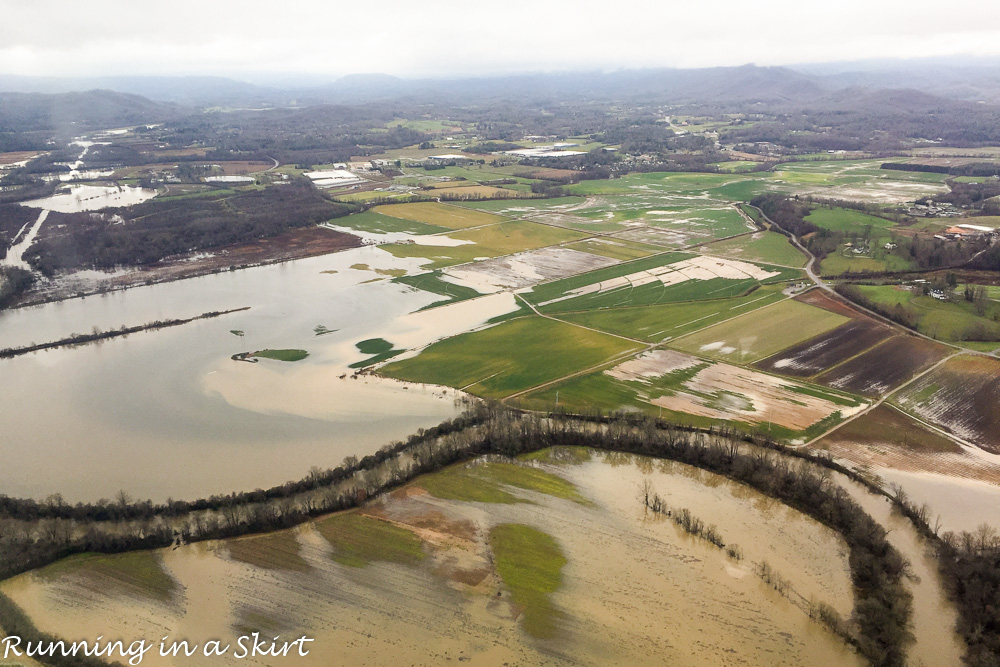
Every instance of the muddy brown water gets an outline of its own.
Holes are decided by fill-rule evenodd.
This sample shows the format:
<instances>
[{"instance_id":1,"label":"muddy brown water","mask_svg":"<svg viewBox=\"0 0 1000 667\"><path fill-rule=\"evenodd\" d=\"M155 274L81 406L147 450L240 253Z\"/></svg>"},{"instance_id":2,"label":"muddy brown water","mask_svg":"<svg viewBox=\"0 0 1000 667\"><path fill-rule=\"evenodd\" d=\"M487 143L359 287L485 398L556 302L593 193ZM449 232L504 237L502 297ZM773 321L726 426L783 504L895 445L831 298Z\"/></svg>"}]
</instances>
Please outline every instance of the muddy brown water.
<instances>
[{"instance_id":1,"label":"muddy brown water","mask_svg":"<svg viewBox=\"0 0 1000 667\"><path fill-rule=\"evenodd\" d=\"M0 402L4 407L0 493L38 498L59 492L69 501L112 498L121 488L137 498L188 498L270 486L303 477L311 466L334 467L347 455L364 456L393 441L454 416L462 409L453 390L366 377L354 380L349 365L368 358L354 347L360 341L379 336L408 349L469 329L516 307L511 294L500 294L420 313L413 313L442 297L385 280L375 269L419 270L419 261L397 259L377 247L361 247L325 256L0 312L0 348L61 339L97 327L103 330L247 306L251 310L88 345L54 349L0 361ZM230 355L268 348L300 348L310 352L307 359L293 363L265 360L255 364L233 362ZM333 333L316 336L316 326L323 325Z\"/></svg>"},{"instance_id":2,"label":"muddy brown water","mask_svg":"<svg viewBox=\"0 0 1000 667\"><path fill-rule=\"evenodd\" d=\"M211 664L436 664L461 660L476 665L516 664L743 665L860 665L864 663L836 637L752 574L751 563L766 560L803 597L826 601L846 615L853 604L845 544L836 534L811 519L741 485L683 465L629 457L595 454L591 462L545 468L574 482L591 506L514 489L532 503L502 505L440 500L417 490L381 498L369 510L394 521L419 523L427 559L415 567L376 562L363 569L340 566L331 559L331 545L309 524L282 534L294 543L311 569L267 569L231 559L223 541L161 551L163 568L183 590L173 601L160 603L119 596L111 597L66 570L56 577L25 574L1 585L42 629L66 637L107 636L186 639L199 644L213 638L232 642L255 627L283 638L314 637L309 657L269 661L213 658ZM526 635L514 607L495 574L485 536L493 525L512 522L531 525L555 537L567 560L560 587L552 596L558 619L556 636L546 640ZM670 521L645 511L639 489L646 479L672 506L687 507L744 550L745 559L737 563L709 543L686 534ZM188 660L148 656L142 664L193 664Z\"/></svg>"}]
</instances>

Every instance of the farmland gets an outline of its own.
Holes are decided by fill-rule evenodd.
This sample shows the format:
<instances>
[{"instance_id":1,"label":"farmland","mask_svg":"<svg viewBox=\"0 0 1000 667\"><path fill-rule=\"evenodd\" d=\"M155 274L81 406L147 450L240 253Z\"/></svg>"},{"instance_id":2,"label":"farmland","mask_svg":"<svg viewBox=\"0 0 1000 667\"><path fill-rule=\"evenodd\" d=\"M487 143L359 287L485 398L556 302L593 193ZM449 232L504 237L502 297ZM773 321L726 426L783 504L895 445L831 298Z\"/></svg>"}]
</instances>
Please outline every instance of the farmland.
<instances>
[{"instance_id":1,"label":"farmland","mask_svg":"<svg viewBox=\"0 0 1000 667\"><path fill-rule=\"evenodd\" d=\"M943 358L947 353L947 347L927 340L910 335L897 335L853 358L817 376L816 380L824 384L848 391L869 395L880 395L905 382Z\"/></svg>"},{"instance_id":2,"label":"farmland","mask_svg":"<svg viewBox=\"0 0 1000 667\"><path fill-rule=\"evenodd\" d=\"M413 358L392 363L379 369L381 374L413 382L424 382L462 388L484 396L501 397L539 385L618 357L638 347L635 343L608 335L537 317L508 322L483 330L460 335L432 345Z\"/></svg>"},{"instance_id":3,"label":"farmland","mask_svg":"<svg viewBox=\"0 0 1000 667\"><path fill-rule=\"evenodd\" d=\"M641 307L611 308L559 315L561 319L604 331L651 342L662 342L780 301L784 298L780 286L765 286L744 296L720 299L710 299L672 304L660 304Z\"/></svg>"},{"instance_id":4,"label":"farmland","mask_svg":"<svg viewBox=\"0 0 1000 667\"><path fill-rule=\"evenodd\" d=\"M846 322L843 316L792 300L786 300L775 305L763 308L672 341L670 346L680 350L724 360L731 360L747 363L759 360L834 328Z\"/></svg>"},{"instance_id":5,"label":"farmland","mask_svg":"<svg viewBox=\"0 0 1000 667\"><path fill-rule=\"evenodd\" d=\"M719 299L743 295L757 287L764 281L778 281L798 274L779 267L763 266L739 261L678 253L664 253L538 286L524 297L546 313L554 313L708 299Z\"/></svg>"},{"instance_id":6,"label":"farmland","mask_svg":"<svg viewBox=\"0 0 1000 667\"><path fill-rule=\"evenodd\" d=\"M783 266L798 267L804 266L806 262L805 256L792 245L785 236L775 232L759 232L747 237L720 241L703 246L702 250L706 253L748 261L765 263Z\"/></svg>"},{"instance_id":7,"label":"farmland","mask_svg":"<svg viewBox=\"0 0 1000 667\"><path fill-rule=\"evenodd\" d=\"M551 409L556 403L573 412L637 410L656 416L668 416L684 423L707 426L721 422L728 422L752 429L765 425L775 433L792 438L826 428L864 406L863 402L838 392L830 392L730 365L710 362L670 350L653 350L621 363L527 394L520 403L534 409Z\"/></svg>"},{"instance_id":8,"label":"farmland","mask_svg":"<svg viewBox=\"0 0 1000 667\"><path fill-rule=\"evenodd\" d=\"M429 268L439 268L491 257L578 240L584 236L579 233L524 221L502 221L498 223L447 234L447 238L460 242L460 245L391 244L383 246L385 250L400 258L421 258L430 260L425 266Z\"/></svg>"},{"instance_id":9,"label":"farmland","mask_svg":"<svg viewBox=\"0 0 1000 667\"><path fill-rule=\"evenodd\" d=\"M949 360L894 397L895 402L906 410L943 427L949 432L990 452L1000 453L1000 360L979 356L962 355Z\"/></svg>"},{"instance_id":10,"label":"farmland","mask_svg":"<svg viewBox=\"0 0 1000 667\"><path fill-rule=\"evenodd\" d=\"M380 206L373 208L374 212L393 217L453 229L460 229L495 224L504 220L488 213L471 210L451 205L432 202L422 202L420 203L404 203Z\"/></svg>"}]
</instances>

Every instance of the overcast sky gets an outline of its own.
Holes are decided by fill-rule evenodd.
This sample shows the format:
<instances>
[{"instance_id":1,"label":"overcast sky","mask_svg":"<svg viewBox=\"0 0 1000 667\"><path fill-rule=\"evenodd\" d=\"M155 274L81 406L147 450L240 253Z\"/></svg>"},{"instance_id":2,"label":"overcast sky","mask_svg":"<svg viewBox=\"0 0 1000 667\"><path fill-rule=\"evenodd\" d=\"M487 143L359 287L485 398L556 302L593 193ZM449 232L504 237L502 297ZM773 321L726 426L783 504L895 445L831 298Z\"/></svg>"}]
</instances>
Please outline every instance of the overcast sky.
<instances>
[{"instance_id":1,"label":"overcast sky","mask_svg":"<svg viewBox=\"0 0 1000 667\"><path fill-rule=\"evenodd\" d=\"M746 64L769 65L878 58L959 55L1000 56L1000 2L985 0L840 0L832 3L813 0L571 0L509 0L498 2L439 0L378 0L374 1L317 0L221 2L217 0L147 2L40 0L0 0L0 74L65 76L183 74L226 75L252 79L254 73L299 73L332 75L379 72L410 77L665 66L690 67Z\"/></svg>"}]
</instances>

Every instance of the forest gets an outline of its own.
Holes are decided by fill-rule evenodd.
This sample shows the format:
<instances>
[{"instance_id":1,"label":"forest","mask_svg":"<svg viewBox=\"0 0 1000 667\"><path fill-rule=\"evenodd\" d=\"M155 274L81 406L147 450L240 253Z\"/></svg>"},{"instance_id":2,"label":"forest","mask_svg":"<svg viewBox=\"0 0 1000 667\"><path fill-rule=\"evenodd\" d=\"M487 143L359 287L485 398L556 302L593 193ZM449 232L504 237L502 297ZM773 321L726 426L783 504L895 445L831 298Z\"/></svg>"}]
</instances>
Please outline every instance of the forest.
<instances>
[{"instance_id":1,"label":"forest","mask_svg":"<svg viewBox=\"0 0 1000 667\"><path fill-rule=\"evenodd\" d=\"M155 199L126 208L108 209L100 213L52 214L43 226L38 238L25 255L25 261L48 277L60 270L88 268L108 269L121 265L146 265L175 254L208 249L275 236L291 228L309 226L354 212L358 208L347 203L332 202L315 189L307 179L296 179L288 183L275 185L264 189L211 198Z\"/></svg>"}]
</instances>

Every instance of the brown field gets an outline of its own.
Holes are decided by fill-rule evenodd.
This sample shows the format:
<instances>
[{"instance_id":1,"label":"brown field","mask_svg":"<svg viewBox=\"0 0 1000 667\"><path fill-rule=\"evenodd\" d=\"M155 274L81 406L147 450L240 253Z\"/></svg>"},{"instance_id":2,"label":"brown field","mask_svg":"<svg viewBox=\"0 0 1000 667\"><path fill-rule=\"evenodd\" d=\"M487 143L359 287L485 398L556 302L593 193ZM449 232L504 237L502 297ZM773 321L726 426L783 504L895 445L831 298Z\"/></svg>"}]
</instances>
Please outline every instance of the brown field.
<instances>
[{"instance_id":1,"label":"brown field","mask_svg":"<svg viewBox=\"0 0 1000 667\"><path fill-rule=\"evenodd\" d=\"M935 423L961 438L993 453L1000 453L1000 360L983 356L963 355L951 359L906 389L896 400L904 408L922 418Z\"/></svg>"},{"instance_id":2,"label":"brown field","mask_svg":"<svg viewBox=\"0 0 1000 667\"><path fill-rule=\"evenodd\" d=\"M893 331L889 327L868 319L856 318L834 329L806 341L755 364L757 368L795 377L810 377L862 353L891 336Z\"/></svg>"},{"instance_id":3,"label":"brown field","mask_svg":"<svg viewBox=\"0 0 1000 667\"><path fill-rule=\"evenodd\" d=\"M919 158L913 158L905 161L908 164L916 164L932 166L952 167L953 166L964 166L970 164L979 163L983 162L983 158L959 157L923 157Z\"/></svg>"},{"instance_id":4,"label":"brown field","mask_svg":"<svg viewBox=\"0 0 1000 667\"><path fill-rule=\"evenodd\" d=\"M192 155L203 156L208 152L209 148L188 148L184 149L158 150L152 151L155 160L157 159L192 156Z\"/></svg>"},{"instance_id":5,"label":"brown field","mask_svg":"<svg viewBox=\"0 0 1000 667\"><path fill-rule=\"evenodd\" d=\"M560 180L571 177L578 173L571 170L552 168L548 169L526 169L522 171L516 171L514 175L522 177L546 180Z\"/></svg>"},{"instance_id":6,"label":"brown field","mask_svg":"<svg viewBox=\"0 0 1000 667\"><path fill-rule=\"evenodd\" d=\"M946 356L948 350L945 346L915 336L902 334L895 336L859 355L816 377L819 382L847 391L869 395L883 395Z\"/></svg>"},{"instance_id":7,"label":"brown field","mask_svg":"<svg viewBox=\"0 0 1000 667\"><path fill-rule=\"evenodd\" d=\"M133 165L120 168L115 170L111 177L113 179L136 178L158 172L176 171L178 165L174 163L151 163L143 165Z\"/></svg>"},{"instance_id":8,"label":"brown field","mask_svg":"<svg viewBox=\"0 0 1000 667\"><path fill-rule=\"evenodd\" d=\"M844 415L861 408L846 408L824 399L795 391L797 385L753 370L722 363L708 365L683 382L682 388L650 400L651 404L670 410L713 419L735 420L753 424L771 423L796 431L801 431L839 411ZM699 365L698 358L669 350L656 350L619 365L606 373L620 379L639 379L662 375Z\"/></svg>"},{"instance_id":9,"label":"brown field","mask_svg":"<svg viewBox=\"0 0 1000 667\"><path fill-rule=\"evenodd\" d=\"M435 188L433 192L434 196L441 196L456 195L469 197L486 198L494 197L498 194L508 194L515 198L520 193L491 186L485 186L473 184L463 186L455 184L450 187L443 187Z\"/></svg>"},{"instance_id":10,"label":"brown field","mask_svg":"<svg viewBox=\"0 0 1000 667\"><path fill-rule=\"evenodd\" d=\"M863 312L858 310L848 303L841 299L836 297L821 289L812 289L801 295L794 297L795 300L856 319L874 319Z\"/></svg>"},{"instance_id":11,"label":"brown field","mask_svg":"<svg viewBox=\"0 0 1000 667\"><path fill-rule=\"evenodd\" d=\"M899 410L883 404L855 420L850 422L813 444L811 448L828 451L836 458L872 468L889 468L909 472L946 474L952 476L1000 484L1000 464L969 454L951 440L925 427Z\"/></svg>"},{"instance_id":12,"label":"brown field","mask_svg":"<svg viewBox=\"0 0 1000 667\"><path fill-rule=\"evenodd\" d=\"M213 163L211 164L221 167L224 176L232 176L247 175L262 172L272 168L274 166L273 162L232 161Z\"/></svg>"},{"instance_id":13,"label":"brown field","mask_svg":"<svg viewBox=\"0 0 1000 667\"><path fill-rule=\"evenodd\" d=\"M23 161L33 158L40 154L38 151L21 151L19 152L12 152L0 153L0 165L5 165Z\"/></svg>"}]
</instances>

